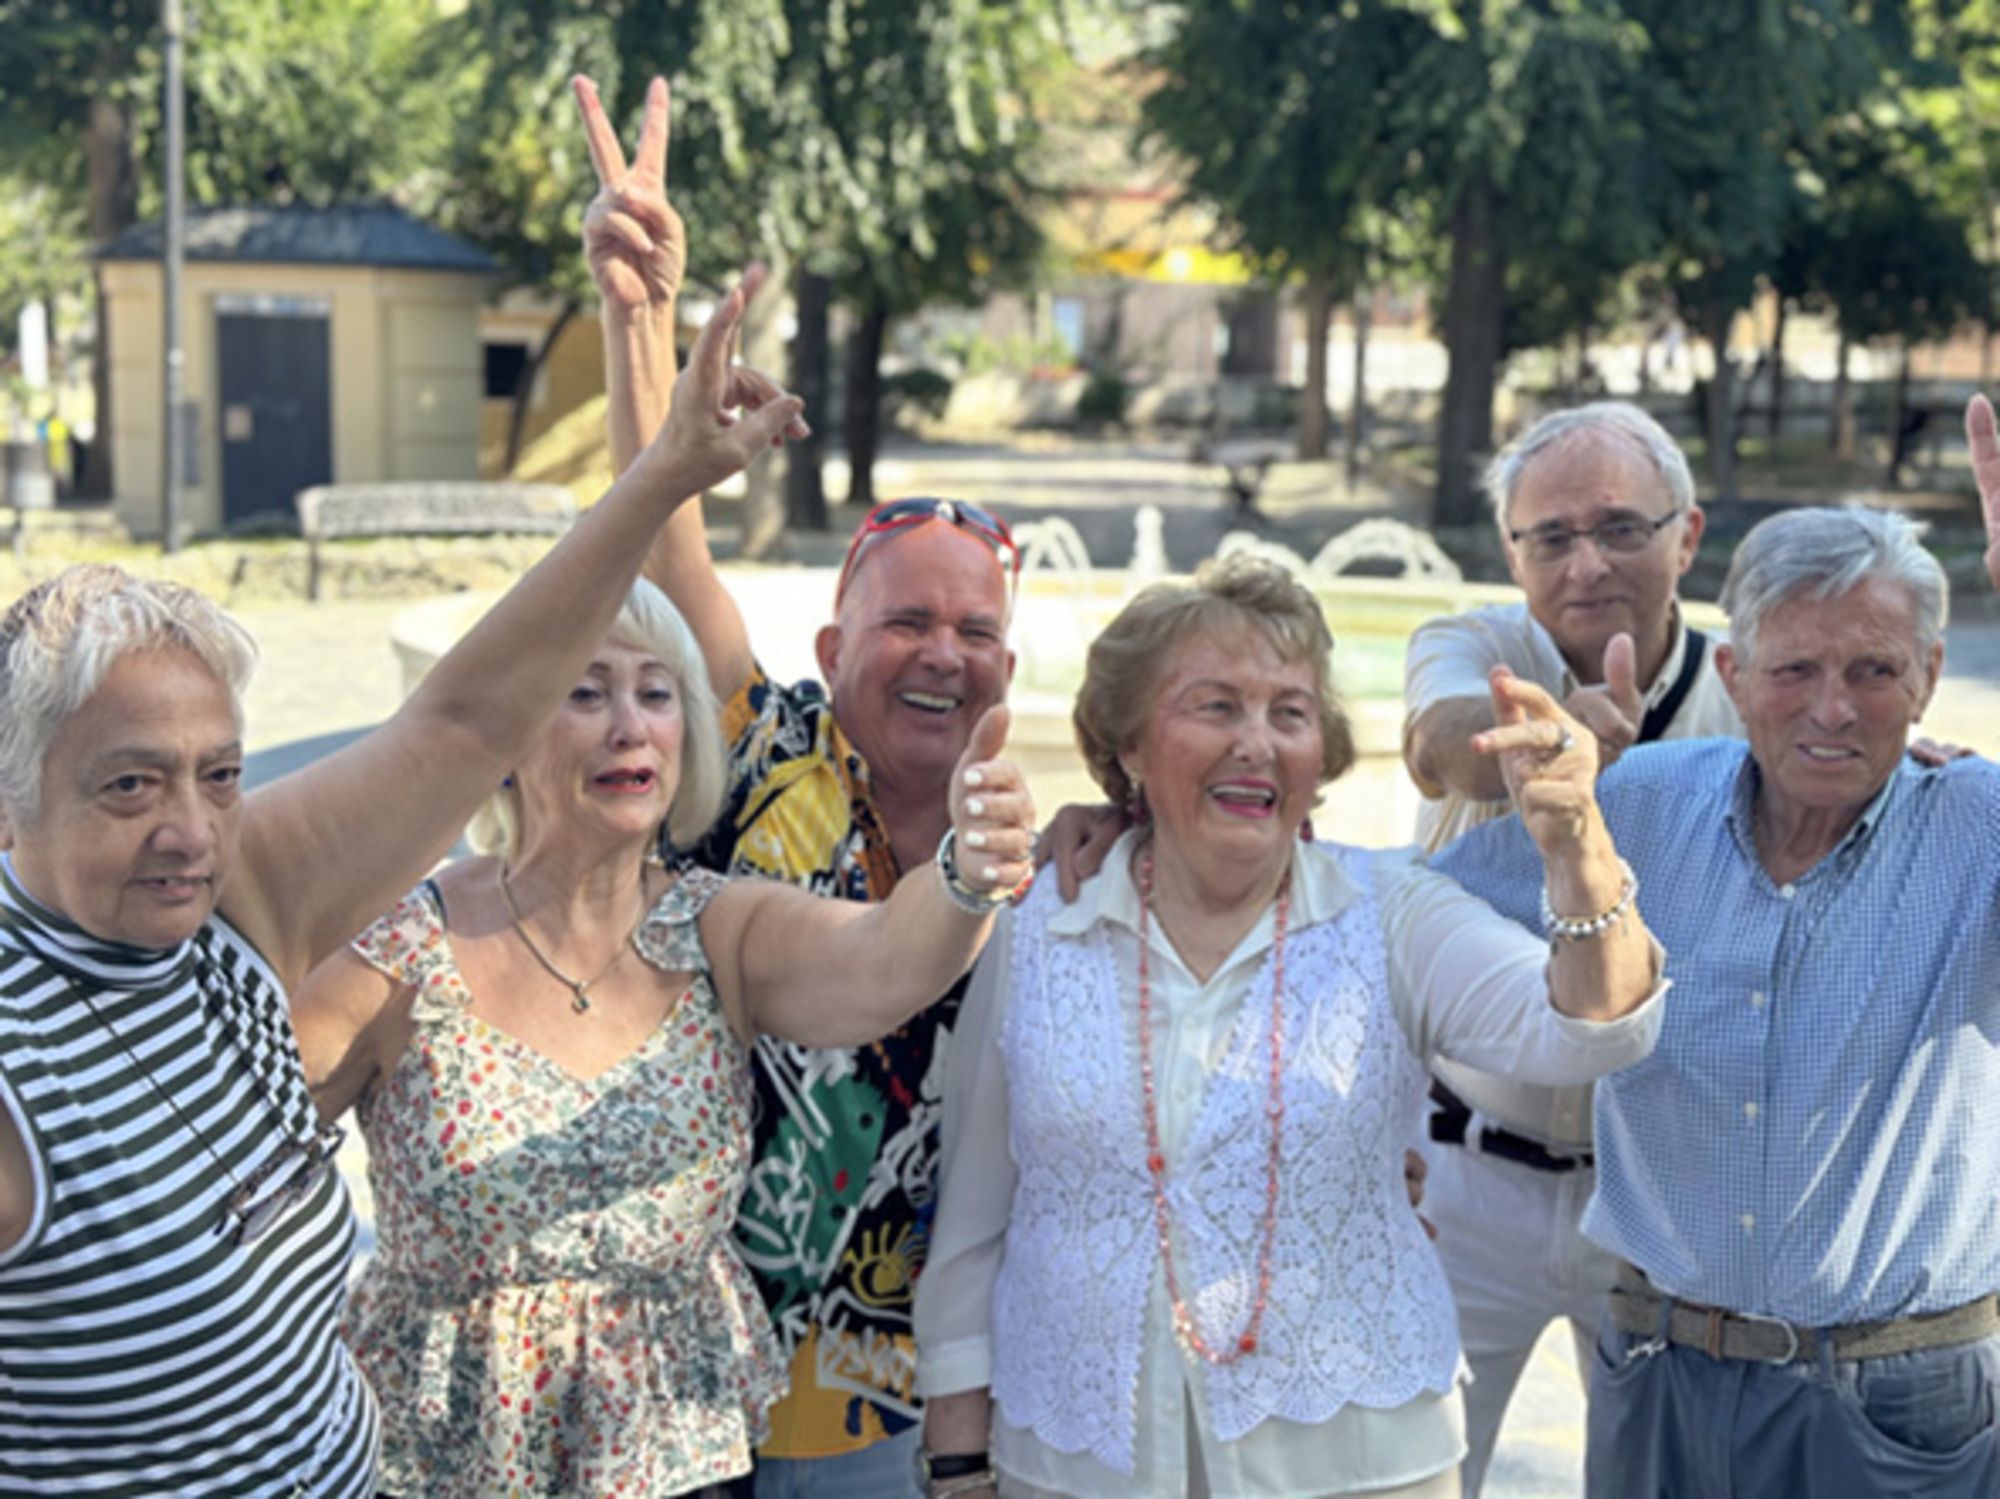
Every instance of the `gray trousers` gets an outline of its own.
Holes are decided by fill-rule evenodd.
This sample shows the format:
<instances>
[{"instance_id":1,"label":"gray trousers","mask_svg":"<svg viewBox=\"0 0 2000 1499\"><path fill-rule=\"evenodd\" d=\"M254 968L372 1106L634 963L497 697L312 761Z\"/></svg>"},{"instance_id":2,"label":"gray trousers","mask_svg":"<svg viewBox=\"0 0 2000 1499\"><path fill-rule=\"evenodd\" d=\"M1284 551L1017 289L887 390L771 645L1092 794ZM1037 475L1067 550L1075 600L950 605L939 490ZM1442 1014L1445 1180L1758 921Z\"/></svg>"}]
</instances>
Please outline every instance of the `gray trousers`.
<instances>
[{"instance_id":1,"label":"gray trousers","mask_svg":"<svg viewBox=\"0 0 2000 1499\"><path fill-rule=\"evenodd\" d=\"M1676 1346L1633 1354L1648 1339L1619 1331L1606 1319L1592 1360L1588 1422L1587 1487L1591 1499L1971 1499L2000 1497L2000 1432L1996 1432L1996 1400L2000 1400L2000 1336L1958 1346L1873 1359L1769 1365L1713 1359L1698 1349Z\"/></svg>"}]
</instances>

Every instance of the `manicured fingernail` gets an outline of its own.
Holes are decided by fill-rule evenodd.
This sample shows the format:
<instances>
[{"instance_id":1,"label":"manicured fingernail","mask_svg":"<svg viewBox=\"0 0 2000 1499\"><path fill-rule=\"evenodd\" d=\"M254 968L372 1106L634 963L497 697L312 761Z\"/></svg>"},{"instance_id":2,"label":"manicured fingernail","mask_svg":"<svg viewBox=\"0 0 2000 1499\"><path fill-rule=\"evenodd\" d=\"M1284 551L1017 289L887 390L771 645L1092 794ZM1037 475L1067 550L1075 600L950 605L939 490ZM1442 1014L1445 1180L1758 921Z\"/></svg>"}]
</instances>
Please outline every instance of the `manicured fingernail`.
<instances>
[{"instance_id":1,"label":"manicured fingernail","mask_svg":"<svg viewBox=\"0 0 2000 1499\"><path fill-rule=\"evenodd\" d=\"M977 788L984 785L983 773L976 767L967 770L964 777L964 784L969 787Z\"/></svg>"},{"instance_id":2,"label":"manicured fingernail","mask_svg":"<svg viewBox=\"0 0 2000 1499\"><path fill-rule=\"evenodd\" d=\"M989 885L997 888L999 881L998 870L994 865L983 866L981 873L983 878Z\"/></svg>"},{"instance_id":3,"label":"manicured fingernail","mask_svg":"<svg viewBox=\"0 0 2000 1499\"><path fill-rule=\"evenodd\" d=\"M982 816L985 811L985 805L982 798L969 798L965 807L969 814L975 817Z\"/></svg>"},{"instance_id":4,"label":"manicured fingernail","mask_svg":"<svg viewBox=\"0 0 2000 1499\"><path fill-rule=\"evenodd\" d=\"M973 830L966 833L963 840L969 848L982 849L988 845L988 835L981 831Z\"/></svg>"}]
</instances>

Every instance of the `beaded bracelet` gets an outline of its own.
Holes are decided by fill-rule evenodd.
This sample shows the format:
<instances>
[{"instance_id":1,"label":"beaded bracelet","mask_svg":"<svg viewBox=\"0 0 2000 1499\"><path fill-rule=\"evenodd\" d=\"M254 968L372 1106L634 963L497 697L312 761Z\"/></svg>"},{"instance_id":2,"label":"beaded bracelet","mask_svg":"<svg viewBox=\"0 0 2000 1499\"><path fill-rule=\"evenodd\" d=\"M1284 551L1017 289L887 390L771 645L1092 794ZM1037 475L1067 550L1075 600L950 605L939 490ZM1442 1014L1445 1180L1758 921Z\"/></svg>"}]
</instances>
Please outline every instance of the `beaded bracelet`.
<instances>
[{"instance_id":1,"label":"beaded bracelet","mask_svg":"<svg viewBox=\"0 0 2000 1499\"><path fill-rule=\"evenodd\" d=\"M1545 882L1541 899L1541 916L1545 931L1552 944L1561 941L1581 941L1599 937L1624 918L1634 905L1638 888L1637 878L1629 863L1621 859L1619 863L1623 878L1623 886L1617 899L1609 908L1594 916L1579 918L1557 916L1550 903Z\"/></svg>"},{"instance_id":2,"label":"beaded bracelet","mask_svg":"<svg viewBox=\"0 0 2000 1499\"><path fill-rule=\"evenodd\" d=\"M956 828L949 828L941 840L935 858L948 897L956 908L969 915L986 917L1013 899L1019 887L982 890L968 884L959 871L956 859Z\"/></svg>"}]
</instances>

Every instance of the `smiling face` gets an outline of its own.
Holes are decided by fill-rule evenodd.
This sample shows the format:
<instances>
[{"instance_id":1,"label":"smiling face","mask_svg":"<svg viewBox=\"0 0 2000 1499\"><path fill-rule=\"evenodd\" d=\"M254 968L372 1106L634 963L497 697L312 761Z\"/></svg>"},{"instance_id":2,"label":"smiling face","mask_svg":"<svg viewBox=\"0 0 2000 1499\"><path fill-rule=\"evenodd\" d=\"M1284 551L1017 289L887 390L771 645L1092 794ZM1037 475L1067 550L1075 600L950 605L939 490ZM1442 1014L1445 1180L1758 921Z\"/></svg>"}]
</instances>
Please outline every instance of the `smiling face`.
<instances>
[{"instance_id":1,"label":"smiling face","mask_svg":"<svg viewBox=\"0 0 2000 1499\"><path fill-rule=\"evenodd\" d=\"M35 818L12 829L15 869L30 895L100 939L151 949L168 948L192 936L210 916L237 855L240 832L241 723L233 694L192 653L177 648L129 652L114 662L97 691L57 729L43 762L41 803Z\"/></svg>"},{"instance_id":2,"label":"smiling face","mask_svg":"<svg viewBox=\"0 0 2000 1499\"><path fill-rule=\"evenodd\" d=\"M875 540L852 575L837 623L823 628L816 644L837 722L867 762L873 787L883 799L936 800L941 806L950 775L980 715L1004 697L1014 660L1005 643L1006 580L993 551L975 535L943 522L930 522Z\"/></svg>"},{"instance_id":3,"label":"smiling face","mask_svg":"<svg viewBox=\"0 0 2000 1499\"><path fill-rule=\"evenodd\" d=\"M539 732L515 770L524 843L561 833L592 833L615 840L649 843L667 813L679 785L684 722L680 686L669 669L647 648L614 640L603 646L550 721Z\"/></svg>"},{"instance_id":4,"label":"smiling face","mask_svg":"<svg viewBox=\"0 0 2000 1499\"><path fill-rule=\"evenodd\" d=\"M1285 660L1262 630L1248 626L1222 637L1195 636L1176 648L1163 669L1139 743L1120 757L1127 774L1143 786L1162 860L1266 863L1284 860L1315 800L1324 766L1324 745L1313 670L1309 662Z\"/></svg>"},{"instance_id":5,"label":"smiling face","mask_svg":"<svg viewBox=\"0 0 2000 1499\"><path fill-rule=\"evenodd\" d=\"M1526 595L1532 616L1548 631L1580 682L1601 682L1605 646L1617 632L1633 634L1642 685L1647 685L1666 659L1672 636L1673 604L1678 581L1692 563L1703 527L1702 512L1692 507L1635 553L1608 553L1593 540L1577 539L1559 562L1537 563L1511 540L1506 544L1510 571ZM1583 531L1617 520L1655 521L1673 512L1673 498L1662 476L1634 445L1609 434L1582 432L1536 455L1520 473L1504 524L1508 531L1525 532L1551 526Z\"/></svg>"},{"instance_id":6,"label":"smiling face","mask_svg":"<svg viewBox=\"0 0 2000 1499\"><path fill-rule=\"evenodd\" d=\"M1926 708L1942 667L1942 643L1919 650L1916 609L1907 589L1889 578L1875 577L1830 599L1794 599L1774 606L1758 626L1747 658L1726 645L1718 648L1717 665L1747 729L1752 751L1763 776L1761 792L1782 824L1804 815L1828 818L1845 827L1886 783L1905 751L1911 729Z\"/></svg>"}]
</instances>

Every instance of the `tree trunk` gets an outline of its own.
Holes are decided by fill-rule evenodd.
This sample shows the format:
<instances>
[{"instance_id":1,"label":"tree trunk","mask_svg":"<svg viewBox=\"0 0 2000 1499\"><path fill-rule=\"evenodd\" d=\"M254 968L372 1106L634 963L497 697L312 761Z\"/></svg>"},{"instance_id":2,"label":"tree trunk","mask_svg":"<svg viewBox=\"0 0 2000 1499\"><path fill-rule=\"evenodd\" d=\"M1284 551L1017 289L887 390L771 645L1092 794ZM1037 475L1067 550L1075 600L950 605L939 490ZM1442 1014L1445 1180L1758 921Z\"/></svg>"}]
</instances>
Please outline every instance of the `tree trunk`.
<instances>
[{"instance_id":1,"label":"tree trunk","mask_svg":"<svg viewBox=\"0 0 2000 1499\"><path fill-rule=\"evenodd\" d=\"M1850 373L1851 342L1843 330L1838 336L1836 374L1829 422L1829 449L1838 459L1851 460L1854 453L1854 426L1852 388Z\"/></svg>"},{"instance_id":2,"label":"tree trunk","mask_svg":"<svg viewBox=\"0 0 2000 1499\"><path fill-rule=\"evenodd\" d=\"M1885 484L1892 489L1900 487L1904 468L1916 445L1921 432L1921 423L1913 419L1910 407L1910 390L1912 374L1912 353L1910 344L1906 340L1901 350L1895 383L1891 427L1890 456L1885 476Z\"/></svg>"},{"instance_id":3,"label":"tree trunk","mask_svg":"<svg viewBox=\"0 0 2000 1499\"><path fill-rule=\"evenodd\" d=\"M1766 432L1775 457L1776 444L1782 429L1785 395L1784 341L1787 325L1787 300L1780 295L1777 299L1776 313L1769 354L1771 375L1770 382L1770 405L1767 413Z\"/></svg>"},{"instance_id":4,"label":"tree trunk","mask_svg":"<svg viewBox=\"0 0 2000 1499\"><path fill-rule=\"evenodd\" d=\"M786 471L786 509L788 522L792 528L819 531L828 530L829 518L823 483L824 440L821 432L826 415L830 360L829 321L831 286L829 279L801 267L792 280L797 326L790 352L789 379L791 392L805 400L810 437L789 444Z\"/></svg>"},{"instance_id":5,"label":"tree trunk","mask_svg":"<svg viewBox=\"0 0 2000 1499\"><path fill-rule=\"evenodd\" d=\"M1372 290L1365 284L1355 292L1351 305L1354 334L1354 353L1351 396L1345 448L1345 479L1350 490L1358 481L1368 424L1367 372L1366 368L1367 350L1372 318Z\"/></svg>"},{"instance_id":6,"label":"tree trunk","mask_svg":"<svg viewBox=\"0 0 2000 1499\"><path fill-rule=\"evenodd\" d=\"M133 120L130 108L112 101L107 87L91 102L86 139L87 175L87 233L92 245L100 245L132 224L136 218L137 194ZM78 481L80 495L106 499L114 493L111 446L112 420L110 327L101 272L95 276L93 384L96 410L95 428Z\"/></svg>"},{"instance_id":7,"label":"tree trunk","mask_svg":"<svg viewBox=\"0 0 2000 1499\"><path fill-rule=\"evenodd\" d=\"M502 469L504 475L511 477L519 461L535 382L561 336L579 311L579 302L572 297L563 301L552 324L524 365L512 399Z\"/></svg>"},{"instance_id":8,"label":"tree trunk","mask_svg":"<svg viewBox=\"0 0 2000 1499\"><path fill-rule=\"evenodd\" d=\"M1440 526L1473 525L1482 520L1477 475L1493 444L1493 400L1500 363L1505 261L1498 227L1499 193L1490 181L1481 177L1462 191L1452 210L1452 249L1443 328L1449 366L1438 427L1438 475L1434 522Z\"/></svg>"},{"instance_id":9,"label":"tree trunk","mask_svg":"<svg viewBox=\"0 0 2000 1499\"><path fill-rule=\"evenodd\" d=\"M866 507L874 506L873 467L879 444L880 422L880 361L889 314L880 298L870 298L848 340L847 353L845 432L851 478L848 502Z\"/></svg>"},{"instance_id":10,"label":"tree trunk","mask_svg":"<svg viewBox=\"0 0 2000 1499\"><path fill-rule=\"evenodd\" d=\"M1323 459L1327 453L1329 430L1327 403L1327 348L1334 294L1331 278L1323 274L1316 274L1308 279L1305 299L1307 359L1305 385L1300 409L1297 439L1297 457L1302 460Z\"/></svg>"},{"instance_id":11,"label":"tree trunk","mask_svg":"<svg viewBox=\"0 0 2000 1499\"><path fill-rule=\"evenodd\" d=\"M1727 502L1737 499L1736 482L1734 371L1729 352L1729 335L1735 309L1718 298L1704 303L1700 311L1704 335L1711 346L1715 371L1708 387L1707 418L1711 476L1716 488L1716 499Z\"/></svg>"}]
</instances>

